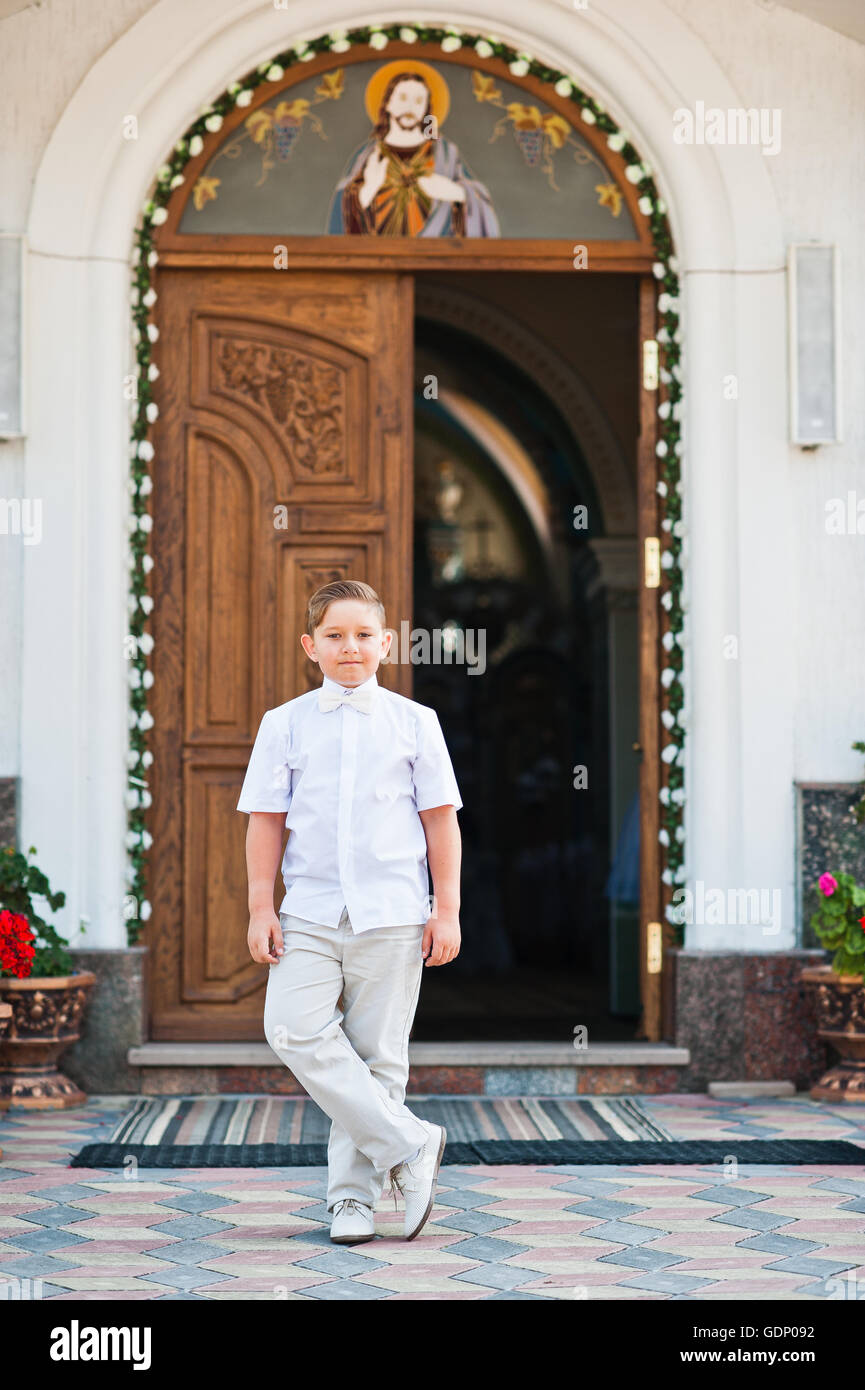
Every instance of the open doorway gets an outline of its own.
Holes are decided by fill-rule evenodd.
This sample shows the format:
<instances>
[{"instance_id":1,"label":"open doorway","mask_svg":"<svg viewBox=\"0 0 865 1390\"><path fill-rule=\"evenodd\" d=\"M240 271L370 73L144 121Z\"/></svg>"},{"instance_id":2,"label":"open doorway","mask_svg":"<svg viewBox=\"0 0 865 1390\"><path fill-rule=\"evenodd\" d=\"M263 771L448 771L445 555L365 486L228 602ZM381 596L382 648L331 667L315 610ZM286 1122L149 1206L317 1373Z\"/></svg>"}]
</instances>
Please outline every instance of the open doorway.
<instances>
[{"instance_id":1,"label":"open doorway","mask_svg":"<svg viewBox=\"0 0 865 1390\"><path fill-rule=\"evenodd\" d=\"M632 1039L639 1017L639 721L637 557L638 287L637 277L507 273L418 274L415 287L415 395L414 626L443 633L442 660L413 666L413 698L438 710L463 796L462 951L448 972L427 971L412 1035L415 1041L565 1040L582 1024L592 1041Z\"/></svg>"}]
</instances>

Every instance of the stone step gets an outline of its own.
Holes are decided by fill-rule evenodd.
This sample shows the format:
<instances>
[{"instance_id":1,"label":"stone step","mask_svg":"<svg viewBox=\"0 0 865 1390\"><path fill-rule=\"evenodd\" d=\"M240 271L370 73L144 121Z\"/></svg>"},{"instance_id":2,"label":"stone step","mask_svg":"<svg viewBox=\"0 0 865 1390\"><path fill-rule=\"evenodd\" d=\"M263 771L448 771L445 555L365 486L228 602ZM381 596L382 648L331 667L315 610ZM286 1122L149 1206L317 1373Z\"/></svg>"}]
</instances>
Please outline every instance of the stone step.
<instances>
[{"instance_id":1,"label":"stone step","mask_svg":"<svg viewBox=\"0 0 865 1390\"><path fill-rule=\"evenodd\" d=\"M681 1075L690 1062L689 1050L666 1043L632 1042L599 1043L579 1050L564 1042L485 1042L447 1043L418 1042L409 1044L409 1094L550 1095L663 1093L682 1089ZM149 1042L128 1048L127 1064L137 1070L142 1094L217 1094L260 1093L303 1094L303 1088L265 1042Z\"/></svg>"}]
</instances>

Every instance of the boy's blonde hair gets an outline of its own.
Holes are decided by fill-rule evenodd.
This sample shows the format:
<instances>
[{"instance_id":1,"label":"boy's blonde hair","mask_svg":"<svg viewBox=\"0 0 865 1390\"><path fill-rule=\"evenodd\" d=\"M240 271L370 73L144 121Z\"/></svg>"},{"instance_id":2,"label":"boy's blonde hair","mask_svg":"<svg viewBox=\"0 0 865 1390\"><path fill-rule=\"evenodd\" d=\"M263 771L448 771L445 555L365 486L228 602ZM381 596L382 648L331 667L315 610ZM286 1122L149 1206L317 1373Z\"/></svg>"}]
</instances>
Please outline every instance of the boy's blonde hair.
<instances>
[{"instance_id":1,"label":"boy's blonde hair","mask_svg":"<svg viewBox=\"0 0 865 1390\"><path fill-rule=\"evenodd\" d=\"M331 582L317 589L308 600L306 633L314 637L315 629L323 623L329 606L333 603L345 599L359 600L373 607L383 629L386 623L386 615L383 603L376 591L369 585L360 581L346 579Z\"/></svg>"}]
</instances>

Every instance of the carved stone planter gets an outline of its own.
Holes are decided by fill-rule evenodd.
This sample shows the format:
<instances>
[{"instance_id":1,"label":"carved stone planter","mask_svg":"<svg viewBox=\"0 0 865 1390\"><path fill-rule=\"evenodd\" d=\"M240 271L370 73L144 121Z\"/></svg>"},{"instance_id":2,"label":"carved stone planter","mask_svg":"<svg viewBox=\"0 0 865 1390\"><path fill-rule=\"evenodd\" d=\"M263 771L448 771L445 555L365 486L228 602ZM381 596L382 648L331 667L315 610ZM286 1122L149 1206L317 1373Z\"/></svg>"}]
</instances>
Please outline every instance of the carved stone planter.
<instances>
[{"instance_id":1,"label":"carved stone planter","mask_svg":"<svg viewBox=\"0 0 865 1390\"><path fill-rule=\"evenodd\" d=\"M811 1098L835 1102L849 1101L865 1104L865 983L859 976L841 976L834 973L829 964L803 969L801 980L815 990L818 1021L818 1036L840 1052L840 1063L830 1068L810 1090Z\"/></svg>"},{"instance_id":2,"label":"carved stone planter","mask_svg":"<svg viewBox=\"0 0 865 1390\"><path fill-rule=\"evenodd\" d=\"M0 1001L0 1042L8 1031L11 1022L12 1012L11 1005ZM0 1112L9 1108L9 1100L0 1094ZM0 1150L0 1156L2 1156L2 1150Z\"/></svg>"},{"instance_id":3,"label":"carved stone planter","mask_svg":"<svg viewBox=\"0 0 865 1390\"><path fill-rule=\"evenodd\" d=\"M0 1106L4 1100L14 1108L41 1109L67 1108L85 1103L87 1095L58 1070L58 1062L64 1050L78 1039L89 992L97 977L91 971L82 971L65 977L0 978L0 1004L11 1004L11 1017L5 1035L0 1036Z\"/></svg>"}]
</instances>

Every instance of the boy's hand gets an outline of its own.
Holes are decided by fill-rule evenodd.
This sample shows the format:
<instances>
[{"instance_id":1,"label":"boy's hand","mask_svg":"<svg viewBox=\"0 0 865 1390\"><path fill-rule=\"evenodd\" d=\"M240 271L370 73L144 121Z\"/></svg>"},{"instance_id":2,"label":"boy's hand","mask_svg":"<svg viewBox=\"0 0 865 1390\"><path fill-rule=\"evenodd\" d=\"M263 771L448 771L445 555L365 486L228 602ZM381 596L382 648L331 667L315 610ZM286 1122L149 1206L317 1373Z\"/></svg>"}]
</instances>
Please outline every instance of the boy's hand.
<instances>
[{"instance_id":1,"label":"boy's hand","mask_svg":"<svg viewBox=\"0 0 865 1390\"><path fill-rule=\"evenodd\" d=\"M451 962L459 953L461 940L458 913L441 913L427 920L422 941L422 953L426 966L436 966Z\"/></svg>"},{"instance_id":2,"label":"boy's hand","mask_svg":"<svg viewBox=\"0 0 865 1390\"><path fill-rule=\"evenodd\" d=\"M277 963L284 952L283 936L279 919L276 913L272 910L268 913L251 915L248 932L248 946L253 960L259 963Z\"/></svg>"}]
</instances>

